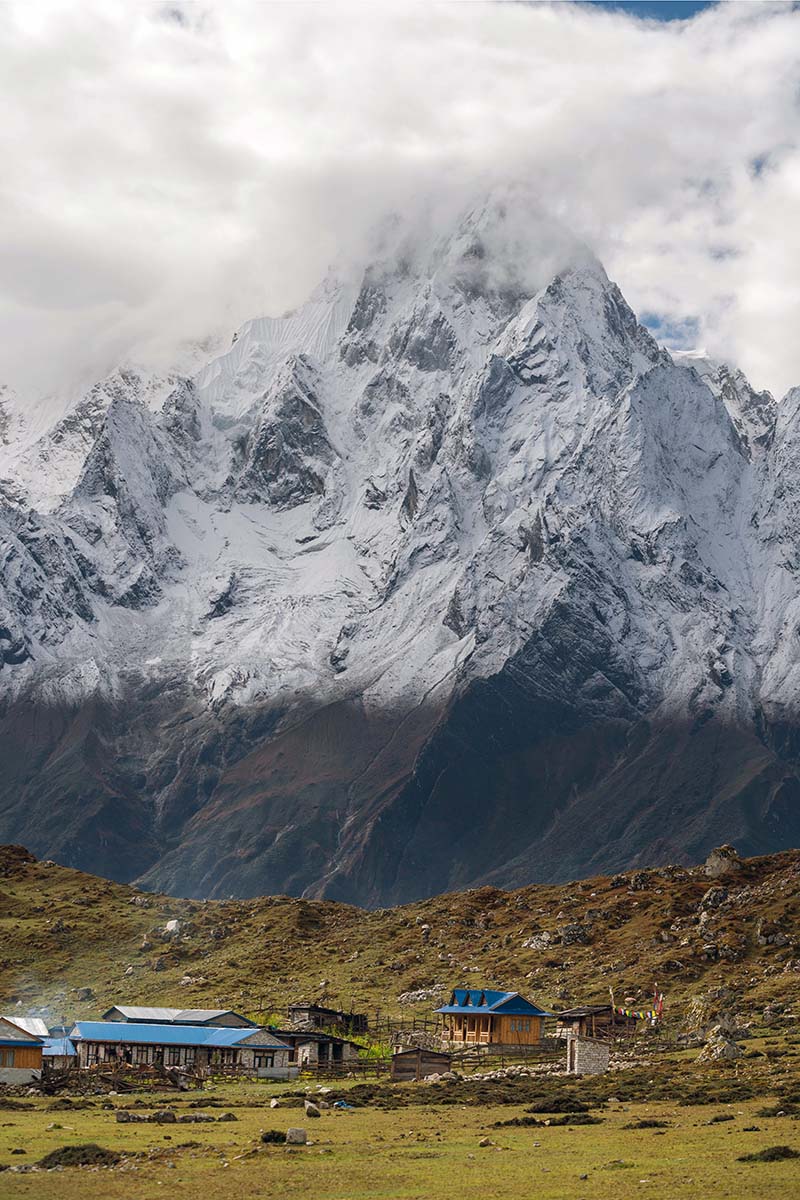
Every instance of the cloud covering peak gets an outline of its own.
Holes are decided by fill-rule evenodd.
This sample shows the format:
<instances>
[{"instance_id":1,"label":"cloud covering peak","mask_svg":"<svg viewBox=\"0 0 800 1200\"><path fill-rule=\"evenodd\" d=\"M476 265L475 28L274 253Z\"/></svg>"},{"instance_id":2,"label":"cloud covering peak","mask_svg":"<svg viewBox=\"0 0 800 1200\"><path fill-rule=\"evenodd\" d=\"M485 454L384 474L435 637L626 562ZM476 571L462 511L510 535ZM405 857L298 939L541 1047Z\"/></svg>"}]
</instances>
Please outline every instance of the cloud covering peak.
<instances>
[{"instance_id":1,"label":"cloud covering peak","mask_svg":"<svg viewBox=\"0 0 800 1200\"><path fill-rule=\"evenodd\" d=\"M800 379L800 353L794 335L800 303L800 157L798 123L800 11L790 3L722 4L685 23L659 25L578 4L259 4L250 0L134 5L118 0L31 4L10 0L0 26L0 149L5 173L0 198L0 318L4 331L0 376L25 393L77 390L126 359L162 368L178 364L187 346L229 331L249 317L295 306L311 290L332 260L357 261L367 253L367 234L388 211L443 220L495 186L518 180L537 198L537 206L593 248L634 307L680 340L696 336L713 356L734 360L757 384L780 393Z\"/></svg>"}]
</instances>

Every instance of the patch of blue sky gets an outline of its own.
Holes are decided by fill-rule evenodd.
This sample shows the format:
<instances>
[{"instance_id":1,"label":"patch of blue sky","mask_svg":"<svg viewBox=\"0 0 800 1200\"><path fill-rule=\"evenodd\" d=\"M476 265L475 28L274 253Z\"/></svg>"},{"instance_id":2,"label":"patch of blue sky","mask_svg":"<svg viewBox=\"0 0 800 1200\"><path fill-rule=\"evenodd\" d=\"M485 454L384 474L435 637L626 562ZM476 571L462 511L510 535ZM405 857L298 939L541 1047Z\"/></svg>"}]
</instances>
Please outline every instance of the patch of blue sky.
<instances>
[{"instance_id":1,"label":"patch of blue sky","mask_svg":"<svg viewBox=\"0 0 800 1200\"><path fill-rule=\"evenodd\" d=\"M653 312L646 312L640 315L640 321L660 344L671 350L686 350L695 348L698 344L699 328L699 320L695 317L689 316L678 319L673 318L661 313Z\"/></svg>"},{"instance_id":2,"label":"patch of blue sky","mask_svg":"<svg viewBox=\"0 0 800 1200\"><path fill-rule=\"evenodd\" d=\"M689 20L706 9L715 7L719 0L577 0L579 2L613 11L619 11L638 18L648 20L671 21Z\"/></svg>"}]
</instances>

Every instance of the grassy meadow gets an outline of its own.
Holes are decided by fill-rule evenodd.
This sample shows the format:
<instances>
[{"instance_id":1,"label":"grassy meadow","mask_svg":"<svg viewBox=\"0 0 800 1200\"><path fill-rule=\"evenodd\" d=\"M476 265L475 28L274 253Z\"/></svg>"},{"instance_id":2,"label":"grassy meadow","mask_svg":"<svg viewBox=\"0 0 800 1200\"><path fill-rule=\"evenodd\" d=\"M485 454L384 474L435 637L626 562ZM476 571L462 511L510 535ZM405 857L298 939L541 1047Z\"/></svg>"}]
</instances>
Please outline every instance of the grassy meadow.
<instances>
[{"instance_id":1,"label":"grassy meadow","mask_svg":"<svg viewBox=\"0 0 800 1200\"><path fill-rule=\"evenodd\" d=\"M790 1061L772 1069L760 1053L738 1065L700 1066L690 1054L578 1082L561 1077L436 1085L344 1084L331 1094L353 1104L346 1110L326 1109L318 1120L307 1117L302 1106L304 1088L291 1084L216 1083L199 1092L73 1097L17 1097L0 1099L0 1197L4 1200L148 1200L166 1195L213 1200L301 1200L436 1200L456 1194L460 1200L530 1200L626 1200L631 1197L755 1200L800 1196L800 1078ZM116 1165L29 1171L4 1169L34 1164L55 1150L93 1143L120 1156ZM176 1113L234 1113L236 1121L160 1124L117 1123L116 1107L147 1113L169 1107ZM288 1127L305 1127L311 1143L301 1148L262 1143L263 1131L285 1132ZM741 1156L788 1145L799 1157L770 1161L740 1162ZM653 1099L629 1099L652 1091ZM536 1124L506 1124L517 1119Z\"/></svg>"}]
</instances>

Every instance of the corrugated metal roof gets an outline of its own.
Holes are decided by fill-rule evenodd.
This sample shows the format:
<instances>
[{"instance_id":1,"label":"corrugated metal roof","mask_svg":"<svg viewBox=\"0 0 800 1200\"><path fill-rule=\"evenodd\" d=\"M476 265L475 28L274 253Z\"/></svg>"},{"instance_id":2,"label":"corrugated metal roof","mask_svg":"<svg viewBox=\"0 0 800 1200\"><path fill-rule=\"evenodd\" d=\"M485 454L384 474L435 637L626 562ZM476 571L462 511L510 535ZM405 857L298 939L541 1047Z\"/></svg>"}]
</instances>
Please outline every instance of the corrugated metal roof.
<instances>
[{"instance_id":1,"label":"corrugated metal roof","mask_svg":"<svg viewBox=\"0 0 800 1200\"><path fill-rule=\"evenodd\" d=\"M68 1038L47 1038L42 1052L45 1057L53 1056L70 1057L76 1056L76 1052L73 1042Z\"/></svg>"},{"instance_id":2,"label":"corrugated metal roof","mask_svg":"<svg viewBox=\"0 0 800 1200\"><path fill-rule=\"evenodd\" d=\"M164 1007L129 1006L115 1005L109 1012L119 1012L126 1018L132 1020L157 1022L172 1022L182 1010ZM109 1015L104 1013L104 1017Z\"/></svg>"},{"instance_id":3,"label":"corrugated metal roof","mask_svg":"<svg viewBox=\"0 0 800 1200\"><path fill-rule=\"evenodd\" d=\"M229 1009L182 1009L163 1007L129 1006L116 1005L103 1014L104 1019L110 1019L110 1014L116 1012L129 1021L161 1023L206 1024L222 1017L230 1015L238 1017L243 1020L247 1019ZM250 1028L256 1028L255 1024L250 1021Z\"/></svg>"},{"instance_id":4,"label":"corrugated metal roof","mask_svg":"<svg viewBox=\"0 0 800 1200\"><path fill-rule=\"evenodd\" d=\"M24 1029L7 1017L0 1017L0 1036L3 1040L3 1045L24 1045L32 1048L41 1045L42 1039Z\"/></svg>"},{"instance_id":5,"label":"corrugated metal roof","mask_svg":"<svg viewBox=\"0 0 800 1200\"><path fill-rule=\"evenodd\" d=\"M608 1013L612 1011L610 1003L603 1005L592 1005L580 1006L570 1009L561 1011L555 1015L560 1019L569 1019Z\"/></svg>"},{"instance_id":6,"label":"corrugated metal roof","mask_svg":"<svg viewBox=\"0 0 800 1200\"><path fill-rule=\"evenodd\" d=\"M3 1014L3 1018L20 1028L36 1037L43 1037L45 1038L49 1036L49 1030L45 1021L42 1018L14 1016Z\"/></svg>"},{"instance_id":7,"label":"corrugated metal roof","mask_svg":"<svg viewBox=\"0 0 800 1200\"><path fill-rule=\"evenodd\" d=\"M248 1040L248 1046L259 1048L291 1049L266 1030L244 1028L135 1023L112 1021L88 1022L78 1021L69 1035L74 1040L113 1043L185 1046L217 1048L234 1047L245 1039L253 1039L256 1034L263 1035L258 1041Z\"/></svg>"},{"instance_id":8,"label":"corrugated metal roof","mask_svg":"<svg viewBox=\"0 0 800 1200\"><path fill-rule=\"evenodd\" d=\"M257 1028L255 1023L232 1010L187 1009L189 1010L180 1010L174 1021L184 1024L207 1024L217 1018L228 1016L234 1016L242 1020L246 1020L251 1028Z\"/></svg>"},{"instance_id":9,"label":"corrugated metal roof","mask_svg":"<svg viewBox=\"0 0 800 1200\"><path fill-rule=\"evenodd\" d=\"M540 1008L517 993L488 989L467 989L455 988L452 994L450 1003L437 1009L438 1013L449 1015L522 1015L547 1017L553 1015Z\"/></svg>"}]
</instances>

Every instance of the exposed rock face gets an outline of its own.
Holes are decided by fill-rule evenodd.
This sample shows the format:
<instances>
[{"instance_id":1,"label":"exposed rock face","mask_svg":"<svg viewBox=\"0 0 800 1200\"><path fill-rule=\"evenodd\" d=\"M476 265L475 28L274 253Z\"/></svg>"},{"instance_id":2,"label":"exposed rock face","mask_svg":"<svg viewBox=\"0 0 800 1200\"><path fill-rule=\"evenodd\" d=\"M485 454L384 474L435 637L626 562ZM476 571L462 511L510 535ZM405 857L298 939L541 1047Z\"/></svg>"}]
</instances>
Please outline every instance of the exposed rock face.
<instances>
[{"instance_id":1,"label":"exposed rock face","mask_svg":"<svg viewBox=\"0 0 800 1200\"><path fill-rule=\"evenodd\" d=\"M734 874L741 870L741 862L735 849L729 845L724 846L713 849L706 860L704 867L705 874L711 878L718 878L722 876ZM712 889L707 893L706 900L713 894L724 899L724 889ZM716 903L721 902L717 898Z\"/></svg>"},{"instance_id":2,"label":"exposed rock face","mask_svg":"<svg viewBox=\"0 0 800 1200\"><path fill-rule=\"evenodd\" d=\"M536 288L513 263L491 258L507 211L491 203L446 238L385 254L355 283L331 278L293 315L246 324L227 353L166 389L121 371L33 442L5 393L0 468L0 840L24 841L39 854L178 893L220 895L287 891L380 904L481 882L515 884L701 856L728 838L749 854L791 845L800 837L797 650L800 505L800 388L777 404L729 368L660 350L596 261L575 246ZM705 868L711 878L737 870L724 846ZM44 461L50 464L47 489L34 487Z\"/></svg>"}]
</instances>

